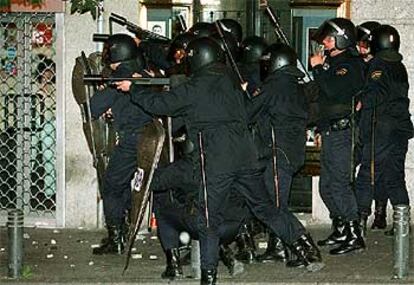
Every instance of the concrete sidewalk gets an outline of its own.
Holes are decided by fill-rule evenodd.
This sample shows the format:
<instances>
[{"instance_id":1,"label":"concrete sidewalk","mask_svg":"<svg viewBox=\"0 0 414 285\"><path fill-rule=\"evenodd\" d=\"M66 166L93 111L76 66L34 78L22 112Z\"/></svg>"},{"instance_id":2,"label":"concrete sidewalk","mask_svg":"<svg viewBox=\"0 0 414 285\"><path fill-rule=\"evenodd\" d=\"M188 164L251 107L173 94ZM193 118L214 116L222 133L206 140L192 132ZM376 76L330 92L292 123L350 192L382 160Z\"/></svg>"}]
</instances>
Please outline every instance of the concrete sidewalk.
<instances>
[{"instance_id":1,"label":"concrete sidewalk","mask_svg":"<svg viewBox=\"0 0 414 285\"><path fill-rule=\"evenodd\" d=\"M135 245L134 257L131 261L128 271L122 276L122 271L125 261L125 256L92 256L92 246L98 244L101 238L105 236L104 231L78 229L74 230L65 229L53 230L49 229L25 228L25 250L23 279L17 280L7 279L7 231L3 226L0 230L0 283L29 284L55 284L59 283L74 284L165 284L169 282L161 279L160 275L165 266L163 253L156 237L151 235L140 235ZM282 263L270 264L255 264L245 265L245 272L233 278L228 274L226 268L220 264L219 273L219 284L327 284L414 284L414 271L410 270L410 276L404 280L392 280L393 268L392 238L385 237L382 232L373 232L369 231L367 243L368 249L361 253L335 257L330 256L327 249L322 249L324 260L326 266L322 271L314 273L308 273L301 269L287 269ZM316 240L330 233L328 228L313 227L309 229ZM171 283L200 284L196 280L188 278ZM186 275L191 275L190 266L185 266L184 270Z\"/></svg>"}]
</instances>

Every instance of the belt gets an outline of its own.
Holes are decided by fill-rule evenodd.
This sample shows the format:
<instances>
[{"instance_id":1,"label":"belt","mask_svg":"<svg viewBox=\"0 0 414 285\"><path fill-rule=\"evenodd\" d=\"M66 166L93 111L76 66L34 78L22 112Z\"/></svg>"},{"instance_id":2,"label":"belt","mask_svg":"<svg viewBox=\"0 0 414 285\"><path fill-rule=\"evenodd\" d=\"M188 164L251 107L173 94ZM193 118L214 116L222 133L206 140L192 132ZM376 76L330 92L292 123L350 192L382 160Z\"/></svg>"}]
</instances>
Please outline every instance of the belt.
<instances>
[{"instance_id":1,"label":"belt","mask_svg":"<svg viewBox=\"0 0 414 285\"><path fill-rule=\"evenodd\" d=\"M332 122L331 123L329 127L329 131L338 131L347 129L351 127L351 120L348 118L343 118Z\"/></svg>"}]
</instances>

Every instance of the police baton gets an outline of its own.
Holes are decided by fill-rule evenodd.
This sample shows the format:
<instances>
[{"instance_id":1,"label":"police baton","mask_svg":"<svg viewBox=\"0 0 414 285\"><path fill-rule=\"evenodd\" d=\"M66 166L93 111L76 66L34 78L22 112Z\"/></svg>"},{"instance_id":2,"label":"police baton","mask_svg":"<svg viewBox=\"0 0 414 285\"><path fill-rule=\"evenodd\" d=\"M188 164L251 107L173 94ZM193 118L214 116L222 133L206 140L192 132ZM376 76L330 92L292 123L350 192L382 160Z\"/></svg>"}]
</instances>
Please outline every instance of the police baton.
<instances>
[{"instance_id":1,"label":"police baton","mask_svg":"<svg viewBox=\"0 0 414 285\"><path fill-rule=\"evenodd\" d=\"M233 56L225 38L223 26L222 22L218 19L215 23L215 26L220 37L223 42L224 50L229 60L231 65L239 80L241 84L245 84L246 82L243 78L235 60ZM248 98L251 99L252 97L246 88L245 92Z\"/></svg>"},{"instance_id":2,"label":"police baton","mask_svg":"<svg viewBox=\"0 0 414 285\"><path fill-rule=\"evenodd\" d=\"M274 31L278 39L283 43L287 45L291 46L290 42L286 34L283 30L281 26L279 18L276 15L271 6L268 5L268 1L266 0L261 0L260 3L260 7L264 8L265 10L265 14L269 17L270 21L274 27ZM304 72L305 76L304 78L306 83L307 82L312 81L312 79L304 64L298 58L297 61L297 65L302 72Z\"/></svg>"},{"instance_id":3,"label":"police baton","mask_svg":"<svg viewBox=\"0 0 414 285\"><path fill-rule=\"evenodd\" d=\"M280 206L280 198L279 185L278 178L277 159L277 151L276 136L275 131L273 125L272 125L271 129L272 149L272 166L274 181L274 189L275 193L276 207L279 208Z\"/></svg>"},{"instance_id":4,"label":"police baton","mask_svg":"<svg viewBox=\"0 0 414 285\"><path fill-rule=\"evenodd\" d=\"M208 203L207 182L206 178L205 159L204 144L202 135L201 130L198 134L199 151L200 159L200 166L202 182L203 191L204 205L205 209L206 225L208 229L209 227L209 216Z\"/></svg>"}]
</instances>

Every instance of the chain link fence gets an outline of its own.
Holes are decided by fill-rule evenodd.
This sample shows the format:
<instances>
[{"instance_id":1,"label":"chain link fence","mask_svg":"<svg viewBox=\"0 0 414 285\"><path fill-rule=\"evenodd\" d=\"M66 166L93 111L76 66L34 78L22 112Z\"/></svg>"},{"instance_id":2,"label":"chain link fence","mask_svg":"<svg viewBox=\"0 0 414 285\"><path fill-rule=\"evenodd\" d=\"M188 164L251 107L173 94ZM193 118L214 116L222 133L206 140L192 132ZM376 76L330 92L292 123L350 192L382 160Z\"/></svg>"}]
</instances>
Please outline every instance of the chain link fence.
<instances>
[{"instance_id":1,"label":"chain link fence","mask_svg":"<svg viewBox=\"0 0 414 285\"><path fill-rule=\"evenodd\" d=\"M56 207L56 88L55 40L56 36L55 14L43 13L34 14L28 13L2 13L0 17L0 216L6 215L8 209L21 208L27 216L38 218L54 218Z\"/></svg>"}]
</instances>

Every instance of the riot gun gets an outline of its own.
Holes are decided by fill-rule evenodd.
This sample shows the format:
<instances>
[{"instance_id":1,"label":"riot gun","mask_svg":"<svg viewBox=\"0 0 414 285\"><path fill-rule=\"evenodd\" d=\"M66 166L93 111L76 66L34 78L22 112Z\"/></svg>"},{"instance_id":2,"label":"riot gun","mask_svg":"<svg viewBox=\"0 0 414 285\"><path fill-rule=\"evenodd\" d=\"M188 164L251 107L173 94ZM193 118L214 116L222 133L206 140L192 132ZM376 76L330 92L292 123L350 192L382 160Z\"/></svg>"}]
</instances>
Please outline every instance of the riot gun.
<instances>
[{"instance_id":1,"label":"riot gun","mask_svg":"<svg viewBox=\"0 0 414 285\"><path fill-rule=\"evenodd\" d=\"M93 36L92 40L95 42L106 42L110 36L109 34L102 34L94 33Z\"/></svg>"},{"instance_id":2,"label":"riot gun","mask_svg":"<svg viewBox=\"0 0 414 285\"><path fill-rule=\"evenodd\" d=\"M265 1L260 1L260 6L264 8L265 9L265 13L269 18L271 22L274 27L274 32L278 39L283 43L287 45L291 46L290 42L288 38L282 28L280 22L279 18L276 15L272 8L268 4L268 0L263 0ZM297 61L297 65L301 71L305 73L305 76L304 81L307 82L312 81L312 79L304 64L298 58Z\"/></svg>"},{"instance_id":3,"label":"riot gun","mask_svg":"<svg viewBox=\"0 0 414 285\"><path fill-rule=\"evenodd\" d=\"M166 37L150 31L143 29L137 25L129 21L124 17L115 13L111 13L110 18L109 16L110 34L112 34L112 23L116 23L122 26L125 26L127 30L135 34L139 39L146 40L157 41L165 43L169 43L170 39Z\"/></svg>"},{"instance_id":4,"label":"riot gun","mask_svg":"<svg viewBox=\"0 0 414 285\"><path fill-rule=\"evenodd\" d=\"M217 32L223 43L224 50L230 62L231 66L236 74L241 84L245 84L246 82L242 76L240 71L234 58L229 47L225 38L223 25L221 21L217 20L215 23L216 28ZM252 97L250 93L249 93L246 88L245 92L248 98L251 99Z\"/></svg>"},{"instance_id":5,"label":"riot gun","mask_svg":"<svg viewBox=\"0 0 414 285\"><path fill-rule=\"evenodd\" d=\"M161 77L159 78L153 78L131 77L105 77L101 75L86 74L83 79L86 84L91 84L104 83L113 84L118 81L122 81L126 80L130 81L134 84L141 85L169 85L170 83L170 79Z\"/></svg>"}]
</instances>

